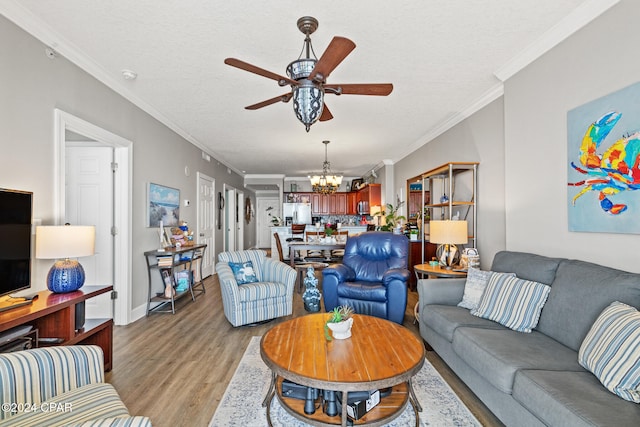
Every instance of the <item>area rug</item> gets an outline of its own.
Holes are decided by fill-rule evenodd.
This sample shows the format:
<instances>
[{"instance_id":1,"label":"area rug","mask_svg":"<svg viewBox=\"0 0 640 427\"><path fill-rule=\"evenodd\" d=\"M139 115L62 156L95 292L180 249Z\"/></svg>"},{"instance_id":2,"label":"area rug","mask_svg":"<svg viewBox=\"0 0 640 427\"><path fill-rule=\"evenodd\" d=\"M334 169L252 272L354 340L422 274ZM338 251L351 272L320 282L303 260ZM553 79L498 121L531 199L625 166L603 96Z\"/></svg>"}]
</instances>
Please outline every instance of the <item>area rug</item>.
<instances>
[{"instance_id":1,"label":"area rug","mask_svg":"<svg viewBox=\"0 0 640 427\"><path fill-rule=\"evenodd\" d=\"M260 336L252 338L236 370L210 423L209 427L229 427L233 426L250 427L262 427L266 426L266 409L261 405L269 387L271 375L269 369L260 358ZM426 361L423 367L413 379L414 391L424 410L419 414L420 426L482 426L428 361ZM296 419L286 412L274 397L271 406L271 416L274 427L307 427L307 424ZM416 425L413 409L409 403L404 412L387 426L392 427L405 427Z\"/></svg>"}]
</instances>

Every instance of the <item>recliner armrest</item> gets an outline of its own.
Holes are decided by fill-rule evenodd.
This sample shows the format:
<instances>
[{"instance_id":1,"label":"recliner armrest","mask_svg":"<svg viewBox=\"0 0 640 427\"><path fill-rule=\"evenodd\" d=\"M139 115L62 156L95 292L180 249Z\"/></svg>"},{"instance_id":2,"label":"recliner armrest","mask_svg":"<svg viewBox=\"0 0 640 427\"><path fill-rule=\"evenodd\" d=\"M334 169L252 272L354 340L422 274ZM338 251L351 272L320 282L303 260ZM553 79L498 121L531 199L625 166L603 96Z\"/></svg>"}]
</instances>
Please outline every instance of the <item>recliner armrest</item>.
<instances>
[{"instance_id":1,"label":"recliner armrest","mask_svg":"<svg viewBox=\"0 0 640 427\"><path fill-rule=\"evenodd\" d=\"M323 276L330 276L332 275L336 277L338 283L356 280L355 271L350 267L344 264L333 264L323 270Z\"/></svg>"},{"instance_id":2,"label":"recliner armrest","mask_svg":"<svg viewBox=\"0 0 640 427\"><path fill-rule=\"evenodd\" d=\"M383 275L382 281L385 286L389 284L392 280L399 280L405 282L407 282L410 276L409 270L400 268L388 269Z\"/></svg>"}]
</instances>

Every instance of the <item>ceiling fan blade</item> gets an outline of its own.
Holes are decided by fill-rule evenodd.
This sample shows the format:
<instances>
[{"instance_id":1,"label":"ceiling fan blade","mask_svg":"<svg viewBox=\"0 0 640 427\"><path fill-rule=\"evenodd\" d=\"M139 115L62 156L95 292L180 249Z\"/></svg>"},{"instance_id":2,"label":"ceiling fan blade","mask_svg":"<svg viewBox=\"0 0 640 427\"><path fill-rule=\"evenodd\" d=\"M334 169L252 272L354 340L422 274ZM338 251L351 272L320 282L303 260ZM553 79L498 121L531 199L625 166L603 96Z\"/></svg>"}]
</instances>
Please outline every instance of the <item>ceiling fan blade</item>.
<instances>
[{"instance_id":1,"label":"ceiling fan blade","mask_svg":"<svg viewBox=\"0 0 640 427\"><path fill-rule=\"evenodd\" d=\"M329 75L346 57L356 46L354 42L344 37L335 36L327 48L320 58L309 76L309 80L314 80L322 82L326 81Z\"/></svg>"},{"instance_id":2,"label":"ceiling fan blade","mask_svg":"<svg viewBox=\"0 0 640 427\"><path fill-rule=\"evenodd\" d=\"M393 89L393 85L389 83L383 83L379 84L336 84L324 85L325 91L330 93L343 94L365 95L386 96L390 94Z\"/></svg>"},{"instance_id":3,"label":"ceiling fan blade","mask_svg":"<svg viewBox=\"0 0 640 427\"><path fill-rule=\"evenodd\" d=\"M292 95L291 93L287 93L261 102L245 107L245 109L252 110L256 110L275 103L280 102L287 102L291 99Z\"/></svg>"},{"instance_id":4,"label":"ceiling fan blade","mask_svg":"<svg viewBox=\"0 0 640 427\"><path fill-rule=\"evenodd\" d=\"M333 116L325 103L323 107L323 111L319 119L319 121L327 121L332 119L334 117Z\"/></svg>"},{"instance_id":5,"label":"ceiling fan blade","mask_svg":"<svg viewBox=\"0 0 640 427\"><path fill-rule=\"evenodd\" d=\"M284 86L288 84L296 86L298 82L289 78L269 71L248 63L234 58L226 58L224 62L228 65L253 73L263 76L273 80L276 80L280 86Z\"/></svg>"}]
</instances>

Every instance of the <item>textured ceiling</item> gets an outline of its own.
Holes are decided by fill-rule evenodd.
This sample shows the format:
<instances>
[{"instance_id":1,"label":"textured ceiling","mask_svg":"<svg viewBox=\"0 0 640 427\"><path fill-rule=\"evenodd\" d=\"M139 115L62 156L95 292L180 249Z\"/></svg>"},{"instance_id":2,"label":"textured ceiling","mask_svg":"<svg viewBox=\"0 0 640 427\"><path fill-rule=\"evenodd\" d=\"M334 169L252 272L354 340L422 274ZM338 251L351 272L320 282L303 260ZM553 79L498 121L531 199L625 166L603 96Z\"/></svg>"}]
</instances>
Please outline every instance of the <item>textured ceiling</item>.
<instances>
[{"instance_id":1,"label":"textured ceiling","mask_svg":"<svg viewBox=\"0 0 640 427\"><path fill-rule=\"evenodd\" d=\"M150 113L184 137L239 172L250 174L284 174L298 177L321 168L324 155L323 140L330 140L329 159L333 170L359 177L385 160L397 161L502 92L502 79L552 45L609 7L616 0L480 0L410 0L399 2L365 0L309 2L294 1L128 0L0 0L1 13ZM328 83L393 83L394 89L389 97L326 95L334 120L314 124L308 134L292 112L292 103L278 103L253 112L243 107L287 92L274 81L223 64L225 57L234 57L285 76L285 67L300 55L304 37L295 26L298 18L307 15L316 17L321 25L311 37L318 58L335 34L354 40L357 47L329 77ZM132 69L139 75L133 82L122 79L121 69Z\"/></svg>"}]
</instances>

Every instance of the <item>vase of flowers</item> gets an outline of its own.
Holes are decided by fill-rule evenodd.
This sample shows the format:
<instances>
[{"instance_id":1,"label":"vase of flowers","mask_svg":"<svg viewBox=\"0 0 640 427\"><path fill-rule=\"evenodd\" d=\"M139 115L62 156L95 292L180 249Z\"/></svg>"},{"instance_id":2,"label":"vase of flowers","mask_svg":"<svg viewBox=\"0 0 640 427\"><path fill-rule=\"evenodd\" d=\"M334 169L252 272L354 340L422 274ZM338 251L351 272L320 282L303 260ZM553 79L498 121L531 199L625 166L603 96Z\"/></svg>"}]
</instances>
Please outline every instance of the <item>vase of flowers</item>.
<instances>
[{"instance_id":1,"label":"vase of flowers","mask_svg":"<svg viewBox=\"0 0 640 427\"><path fill-rule=\"evenodd\" d=\"M330 237L334 234L336 230L334 229L330 223L326 223L324 233L325 231L325 236Z\"/></svg>"},{"instance_id":2,"label":"vase of flowers","mask_svg":"<svg viewBox=\"0 0 640 427\"><path fill-rule=\"evenodd\" d=\"M325 325L325 338L330 342L332 338L339 339L345 339L351 337L351 329L353 322L353 317L354 311L352 307L348 306L337 306L330 312L330 316ZM329 333L329 328L332 332L331 336Z\"/></svg>"}]
</instances>

